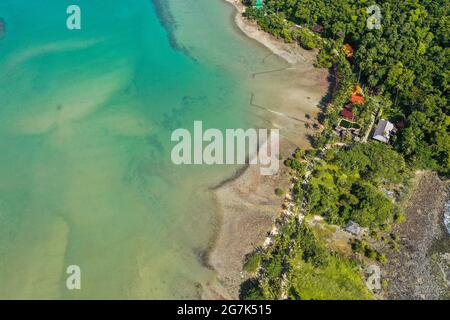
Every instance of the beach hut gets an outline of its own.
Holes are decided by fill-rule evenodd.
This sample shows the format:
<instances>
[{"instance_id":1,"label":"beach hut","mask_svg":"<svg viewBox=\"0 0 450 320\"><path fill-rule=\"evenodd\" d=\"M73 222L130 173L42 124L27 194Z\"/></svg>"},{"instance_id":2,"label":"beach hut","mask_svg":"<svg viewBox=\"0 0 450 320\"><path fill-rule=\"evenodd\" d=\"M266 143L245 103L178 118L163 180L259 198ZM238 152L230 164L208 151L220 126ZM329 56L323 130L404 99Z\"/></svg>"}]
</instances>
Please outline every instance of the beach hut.
<instances>
[{"instance_id":1,"label":"beach hut","mask_svg":"<svg viewBox=\"0 0 450 320\"><path fill-rule=\"evenodd\" d=\"M350 101L354 104L363 104L365 100L363 96L357 95L352 95Z\"/></svg>"},{"instance_id":2,"label":"beach hut","mask_svg":"<svg viewBox=\"0 0 450 320\"><path fill-rule=\"evenodd\" d=\"M354 121L355 116L354 115L351 108L346 107L345 106L341 112L341 116L346 119L350 121Z\"/></svg>"},{"instance_id":3,"label":"beach hut","mask_svg":"<svg viewBox=\"0 0 450 320\"><path fill-rule=\"evenodd\" d=\"M375 140L386 143L389 141L391 132L394 130L394 125L390 122L386 120L382 119L379 122L377 127L374 133L373 138Z\"/></svg>"},{"instance_id":4,"label":"beach hut","mask_svg":"<svg viewBox=\"0 0 450 320\"><path fill-rule=\"evenodd\" d=\"M360 225L355 222L351 221L350 221L345 225L344 230L354 235L359 237L365 235L363 234L367 233L368 229L366 228L361 227Z\"/></svg>"},{"instance_id":5,"label":"beach hut","mask_svg":"<svg viewBox=\"0 0 450 320\"><path fill-rule=\"evenodd\" d=\"M362 89L359 84L357 84L354 89L351 96L351 100L350 98L352 104L363 104L365 100Z\"/></svg>"}]
</instances>

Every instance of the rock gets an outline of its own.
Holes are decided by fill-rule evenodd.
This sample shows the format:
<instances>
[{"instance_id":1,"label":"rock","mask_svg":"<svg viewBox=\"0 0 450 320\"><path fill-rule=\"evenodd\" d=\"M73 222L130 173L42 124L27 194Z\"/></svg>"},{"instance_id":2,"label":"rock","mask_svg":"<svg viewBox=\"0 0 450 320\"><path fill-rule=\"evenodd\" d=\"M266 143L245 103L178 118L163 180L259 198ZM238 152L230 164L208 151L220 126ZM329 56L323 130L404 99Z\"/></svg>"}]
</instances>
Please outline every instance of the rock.
<instances>
[{"instance_id":1,"label":"rock","mask_svg":"<svg viewBox=\"0 0 450 320\"><path fill-rule=\"evenodd\" d=\"M399 252L393 251L388 253L389 262L386 267L386 277L389 283L386 293L387 299L438 299L442 298L446 290L443 286L443 281L438 279L438 275L434 273L431 257L435 244L443 241L443 231L441 214L443 214L444 203L447 199L447 188L445 182L441 181L435 172L426 172L421 176L416 189L412 195L405 209L406 222L394 227L393 231L401 239ZM440 279L445 273L441 272Z\"/></svg>"}]
</instances>

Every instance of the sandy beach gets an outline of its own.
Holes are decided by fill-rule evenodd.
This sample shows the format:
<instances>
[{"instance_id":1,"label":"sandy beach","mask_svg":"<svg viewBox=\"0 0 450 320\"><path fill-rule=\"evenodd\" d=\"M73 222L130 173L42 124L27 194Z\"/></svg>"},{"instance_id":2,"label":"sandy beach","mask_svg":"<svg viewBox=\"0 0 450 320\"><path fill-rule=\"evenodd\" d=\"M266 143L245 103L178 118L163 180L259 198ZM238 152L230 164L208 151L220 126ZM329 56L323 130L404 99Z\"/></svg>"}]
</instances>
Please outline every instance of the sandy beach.
<instances>
[{"instance_id":1,"label":"sandy beach","mask_svg":"<svg viewBox=\"0 0 450 320\"><path fill-rule=\"evenodd\" d=\"M241 271L246 255L254 251L257 247L262 246L276 219L280 215L284 198L276 196L274 190L279 187L287 193L291 182L289 170L281 163L278 173L271 176L262 176L258 166L249 166L238 175L214 188L214 193L220 213L221 227L208 256L208 263L217 273L217 282L209 284L203 291L203 299L239 299L240 285L250 276ZM280 128L280 154L283 160L288 158L298 146L305 148L309 146L307 135L315 133L311 128L313 124L317 123L316 116L319 111L319 104L328 91L328 70L316 69L313 65L317 52L305 50L294 44L287 44L260 30L255 23L242 17L243 6L239 0L225 0L236 7L235 23L243 33L267 47L272 53L284 59L287 63L286 69L269 73L252 75L255 80L267 86L267 92L251 97L250 106L267 127Z\"/></svg>"},{"instance_id":2,"label":"sandy beach","mask_svg":"<svg viewBox=\"0 0 450 320\"><path fill-rule=\"evenodd\" d=\"M295 64L301 62L308 62L315 59L315 51L300 50L299 46L293 43L286 43L259 29L256 22L245 19L242 14L245 10L241 0L224 0L233 5L236 9L237 13L235 17L235 22L239 29L250 38L260 42L274 53L284 59L291 64Z\"/></svg>"}]
</instances>

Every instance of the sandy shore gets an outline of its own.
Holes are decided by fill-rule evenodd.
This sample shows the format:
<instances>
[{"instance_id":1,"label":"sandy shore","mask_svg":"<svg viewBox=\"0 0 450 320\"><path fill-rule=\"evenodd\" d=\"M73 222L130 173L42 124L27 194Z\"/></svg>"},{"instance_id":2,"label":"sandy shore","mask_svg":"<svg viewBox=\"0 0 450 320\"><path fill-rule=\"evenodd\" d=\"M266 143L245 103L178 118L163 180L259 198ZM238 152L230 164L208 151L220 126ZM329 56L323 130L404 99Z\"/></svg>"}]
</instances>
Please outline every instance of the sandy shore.
<instances>
[{"instance_id":1,"label":"sandy shore","mask_svg":"<svg viewBox=\"0 0 450 320\"><path fill-rule=\"evenodd\" d=\"M276 219L281 212L281 208L284 198L276 196L274 190L278 187L287 192L290 185L289 172L285 166L281 165L280 170L276 175L264 176L260 174L259 165L248 166L242 174L218 186L214 191L221 215L221 227L209 257L209 263L216 271L218 275L218 283L212 284L205 292L205 298L214 298L237 299L239 295L240 284L249 277L242 272L242 266L246 255L250 253L263 244ZM285 139L281 140L280 153L284 159L295 150L296 146Z\"/></svg>"},{"instance_id":2,"label":"sandy shore","mask_svg":"<svg viewBox=\"0 0 450 320\"><path fill-rule=\"evenodd\" d=\"M449 196L447 184L439 179L436 173L430 172L422 172L417 175L418 184L405 209L406 222L395 226L393 232L400 236L400 252L390 252L388 256L389 262L386 268L386 278L389 284L385 299L441 299L450 294L450 277L447 284L443 283L441 273L448 272L443 264L444 262L442 258L449 254L450 242L450 237L446 231L443 223L444 205ZM447 270L450 264L447 260Z\"/></svg>"},{"instance_id":3,"label":"sandy shore","mask_svg":"<svg viewBox=\"0 0 450 320\"><path fill-rule=\"evenodd\" d=\"M203 291L203 299L235 299L239 297L240 286L249 276L242 271L242 266L246 256L262 244L280 213L283 200L274 195L274 189L280 187L287 192L290 182L288 170L282 165L278 174L273 176L261 176L257 166L250 166L239 175L223 183L214 190L216 199L221 212L221 227L214 244L208 256L208 263L217 271L217 282L209 284ZM438 274L442 272L450 284L450 237L445 231L443 223L443 206L448 197L448 187L433 173L421 173L418 179L418 185L410 200L406 209L407 222L395 227L394 232L400 235L400 253L391 252L388 256L389 262L383 271L389 284L384 297L390 299L437 299L450 294L443 286ZM287 44L260 30L256 24L242 17L243 7L240 0L225 0L233 5L237 10L235 21L240 30L249 37L259 42L293 66L289 72L265 80L273 84L273 91L268 93L266 97L259 96L254 99L254 104L266 110L260 114L272 125L281 129L280 152L284 160L299 146L304 147L308 145L301 122L307 122L305 115L309 114L314 118L318 110L317 105L328 89L327 72L313 67L316 52L304 50L293 44ZM446 270L441 267L444 260L449 264ZM431 262L437 254L438 263ZM275 93L282 92L281 100ZM276 116L281 113L290 117ZM300 81L289 81L296 78Z\"/></svg>"},{"instance_id":4,"label":"sandy shore","mask_svg":"<svg viewBox=\"0 0 450 320\"><path fill-rule=\"evenodd\" d=\"M274 53L284 59L291 64L295 64L301 62L309 62L315 59L316 52L314 51L301 50L297 44L289 44L282 41L263 31L261 31L255 22L246 19L241 15L245 10L241 0L224 0L233 5L237 11L235 18L235 22L239 29L250 38L260 42Z\"/></svg>"},{"instance_id":5,"label":"sandy shore","mask_svg":"<svg viewBox=\"0 0 450 320\"><path fill-rule=\"evenodd\" d=\"M217 273L217 282L209 284L203 291L203 299L238 299L240 286L248 277L241 269L246 256L264 243L266 237L282 210L281 206L284 199L276 196L274 191L278 186L287 192L291 181L288 169L281 162L279 173L271 176L262 176L258 166L249 166L242 173L218 186L214 191L220 213L221 227L214 244L208 256L208 263ZM256 95L251 103L258 115L273 127L280 128L280 153L283 159L289 157L298 146L305 147L309 146L305 132L313 133L311 129L305 130L306 125L315 123L314 119L319 110L318 105L328 90L328 71L314 68L315 56L317 52L305 50L294 44L287 44L260 30L256 24L242 17L243 6L239 0L225 0L235 6L237 10L235 21L237 25L248 37L258 41L291 65L283 72L256 79L267 83L273 89L267 91L267 95Z\"/></svg>"}]
</instances>

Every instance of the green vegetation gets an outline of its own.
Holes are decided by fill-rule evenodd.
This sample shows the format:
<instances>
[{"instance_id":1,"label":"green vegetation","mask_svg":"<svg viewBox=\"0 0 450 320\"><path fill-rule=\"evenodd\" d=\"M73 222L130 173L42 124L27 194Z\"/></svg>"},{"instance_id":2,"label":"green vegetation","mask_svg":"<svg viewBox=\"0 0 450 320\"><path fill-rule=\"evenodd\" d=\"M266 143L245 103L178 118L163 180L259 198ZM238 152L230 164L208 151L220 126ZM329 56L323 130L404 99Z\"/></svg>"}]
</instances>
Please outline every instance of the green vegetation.
<instances>
[{"instance_id":1,"label":"green vegetation","mask_svg":"<svg viewBox=\"0 0 450 320\"><path fill-rule=\"evenodd\" d=\"M352 128L359 129L360 127L361 126L356 123L354 123L344 119L342 119L340 123L340 127L341 126L345 128Z\"/></svg>"},{"instance_id":2,"label":"green vegetation","mask_svg":"<svg viewBox=\"0 0 450 320\"><path fill-rule=\"evenodd\" d=\"M283 197L285 194L285 192L280 188L276 188L275 190L275 194L279 197Z\"/></svg>"},{"instance_id":3,"label":"green vegetation","mask_svg":"<svg viewBox=\"0 0 450 320\"><path fill-rule=\"evenodd\" d=\"M294 170L299 174L303 174L306 169L306 165L304 157L305 157L305 151L300 149L297 149L292 156L293 157L286 160L285 160L284 164Z\"/></svg>"},{"instance_id":4,"label":"green vegetation","mask_svg":"<svg viewBox=\"0 0 450 320\"><path fill-rule=\"evenodd\" d=\"M284 271L287 280L285 293L289 299L371 299L372 295L366 287L356 262L330 252L323 241L317 238L309 227L304 224L297 228L295 221L291 221L276 241L276 245L263 255L261 262L263 269L263 276L244 294L244 298L252 300L257 299L279 299L283 291L281 276Z\"/></svg>"},{"instance_id":5,"label":"green vegetation","mask_svg":"<svg viewBox=\"0 0 450 320\"><path fill-rule=\"evenodd\" d=\"M379 262L383 264L387 263L387 258L385 254L378 251L374 249L368 244L365 242L358 239L355 239L352 244L352 249L356 252L362 254L366 257L373 260L377 260Z\"/></svg>"},{"instance_id":6,"label":"green vegetation","mask_svg":"<svg viewBox=\"0 0 450 320\"><path fill-rule=\"evenodd\" d=\"M305 168L304 164L299 160L294 158L295 159L288 159L284 162L286 166L290 167L290 168L299 172L302 172Z\"/></svg>"},{"instance_id":7,"label":"green vegetation","mask_svg":"<svg viewBox=\"0 0 450 320\"><path fill-rule=\"evenodd\" d=\"M243 266L244 271L248 272L249 273L254 273L259 269L261 262L261 255L259 252L255 252L247 257L245 262Z\"/></svg>"},{"instance_id":8,"label":"green vegetation","mask_svg":"<svg viewBox=\"0 0 450 320\"><path fill-rule=\"evenodd\" d=\"M450 0L412 0L404 1L390 0L378 1L382 13L381 29L371 31L365 26L368 18L367 7L373 4L364 0L265 0L264 7L258 10L253 7L253 0L242 0L247 5L246 16L257 21L262 29L289 42L295 41L306 49L319 48L316 67L330 68L335 79L331 101L324 110L321 121L325 129L313 137L313 149L305 152L299 150L283 163L294 171L297 181L293 186L294 200L306 217L301 225L293 218L283 226L273 243L261 256L259 272L253 283L242 295L249 299L277 299L284 297L291 299L371 299L372 295L364 284L361 268L365 260L372 260L384 264L389 262L377 243L389 244L394 251L399 251L398 238L393 234L388 236L393 223L401 223L405 218L400 205L407 196L412 171L416 169L432 169L446 176L450 176L450 121L448 100L450 77L450 51L448 47L450 34ZM327 224L342 226L352 221L369 230L369 236L352 241L350 250L364 259L356 260L347 254L334 252L324 239L329 239L310 227L311 221L308 216L321 215ZM377 143L351 144L351 137L339 137L331 131L340 122L342 127L360 129L361 133L367 132L376 115L402 126L389 144ZM352 109L356 123L341 119L340 114L358 82L364 89L365 100ZM350 44L353 54L346 55L343 50L344 44ZM339 139L348 143L343 149L333 146ZM306 173L308 162L314 164L308 177Z\"/></svg>"},{"instance_id":9,"label":"green vegetation","mask_svg":"<svg viewBox=\"0 0 450 320\"><path fill-rule=\"evenodd\" d=\"M450 29L450 2L446 0L427 1L423 0L412 0L406 1L390 0L378 1L382 13L381 29L371 31L365 26L368 18L367 7L373 3L362 0L266 0L264 9L259 10L249 7L246 11L247 16L258 21L262 29L288 41L298 41L304 48L321 48L316 65L330 68L334 65L338 86L333 98L333 103L326 111L326 122L336 125L341 107L346 101L355 83L360 82L376 101L370 102L370 96L362 111L366 122L374 103L383 109L385 116L395 121L404 120L407 127L399 131L397 139L393 142L395 149L401 153L410 164L418 168L428 168L449 176L450 165L449 106L448 98L450 78L450 53L449 49ZM350 44L354 49L354 57L351 64L341 52L344 43ZM318 26L321 30L321 36L307 30ZM251 5L254 1L244 0L244 4Z\"/></svg>"},{"instance_id":10,"label":"green vegetation","mask_svg":"<svg viewBox=\"0 0 450 320\"><path fill-rule=\"evenodd\" d=\"M342 150L336 153L328 153L327 162L323 161L317 163L312 173L308 187L306 191L307 209L309 213L324 216L330 224L343 225L351 220L371 229L384 229L386 225L394 222L401 214L400 209L388 198L384 195L383 190L395 187L409 177L409 171L402 157L388 145L373 142L371 143L354 145L350 150Z\"/></svg>"},{"instance_id":11,"label":"green vegetation","mask_svg":"<svg viewBox=\"0 0 450 320\"><path fill-rule=\"evenodd\" d=\"M292 298L307 300L358 300L371 299L372 297L361 278L360 272L356 263L335 256L331 256L326 266L321 268L317 268L310 264L302 261L297 261L296 269L293 270L292 283L289 294Z\"/></svg>"},{"instance_id":12,"label":"green vegetation","mask_svg":"<svg viewBox=\"0 0 450 320\"><path fill-rule=\"evenodd\" d=\"M249 299L278 299L283 295L291 299L368 299L372 297L365 286L361 270L361 261L357 261L350 257L335 252L329 248L325 241L335 232L333 225L343 226L351 220L370 230L374 239L384 238L392 223L402 220L403 215L399 206L386 195L385 191L399 188L410 178L410 171L403 158L389 145L372 142L364 144L357 144L345 149L335 147L318 152L313 150L307 152L296 151L286 164L291 164L300 157L305 168L308 161L314 159L315 163L307 184L303 184L306 171L294 171L298 181L293 187L294 199L299 208L306 199L304 210L305 220L300 226L294 218L284 224L279 234L274 240L274 245L258 256L258 264L261 268L253 286L242 295ZM384 264L388 262L385 254L375 249L364 240L356 240L350 245L353 252L359 253L369 259ZM323 216L327 223L323 222L321 226L311 229L311 217L315 215ZM395 235L390 235L393 249L397 246ZM281 278L287 279L284 286Z\"/></svg>"}]
</instances>

